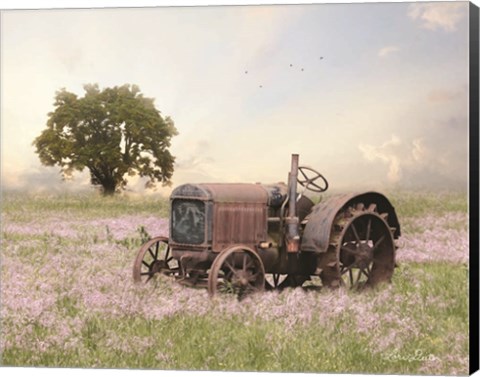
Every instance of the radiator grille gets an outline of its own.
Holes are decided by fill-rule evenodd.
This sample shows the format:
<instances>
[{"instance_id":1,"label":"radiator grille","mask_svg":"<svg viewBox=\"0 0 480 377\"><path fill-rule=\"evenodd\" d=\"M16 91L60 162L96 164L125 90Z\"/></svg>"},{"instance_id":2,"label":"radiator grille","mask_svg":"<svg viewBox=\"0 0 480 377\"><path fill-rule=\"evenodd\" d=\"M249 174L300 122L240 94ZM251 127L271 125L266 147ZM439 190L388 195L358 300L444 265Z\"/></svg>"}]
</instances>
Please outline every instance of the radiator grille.
<instances>
[{"instance_id":1,"label":"radiator grille","mask_svg":"<svg viewBox=\"0 0 480 377\"><path fill-rule=\"evenodd\" d=\"M217 203L214 209L213 250L220 251L229 245L241 243L254 248L259 243L266 240L267 232L267 213L265 205L257 203Z\"/></svg>"}]
</instances>

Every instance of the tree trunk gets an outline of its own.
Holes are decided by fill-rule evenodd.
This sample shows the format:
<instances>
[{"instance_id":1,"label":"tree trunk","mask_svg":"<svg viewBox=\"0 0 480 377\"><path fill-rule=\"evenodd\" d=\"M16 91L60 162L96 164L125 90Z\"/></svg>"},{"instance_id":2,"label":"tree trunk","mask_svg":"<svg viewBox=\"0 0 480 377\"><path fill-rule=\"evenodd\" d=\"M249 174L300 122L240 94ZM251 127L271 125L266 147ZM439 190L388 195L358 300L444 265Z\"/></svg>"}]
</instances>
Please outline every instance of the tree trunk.
<instances>
[{"instance_id":1,"label":"tree trunk","mask_svg":"<svg viewBox=\"0 0 480 377\"><path fill-rule=\"evenodd\" d=\"M106 169L102 169L93 166L89 167L91 175L91 183L94 185L98 185L102 186L102 194L105 196L112 196L116 193L116 189L119 182L116 181L114 176Z\"/></svg>"},{"instance_id":2,"label":"tree trunk","mask_svg":"<svg viewBox=\"0 0 480 377\"><path fill-rule=\"evenodd\" d=\"M107 187L103 186L103 196L113 196L115 194L115 190L114 188L112 189L111 187Z\"/></svg>"},{"instance_id":3,"label":"tree trunk","mask_svg":"<svg viewBox=\"0 0 480 377\"><path fill-rule=\"evenodd\" d=\"M116 186L114 182L110 181L106 182L102 182L103 191L103 195L106 196L112 196L115 194L116 190Z\"/></svg>"}]
</instances>

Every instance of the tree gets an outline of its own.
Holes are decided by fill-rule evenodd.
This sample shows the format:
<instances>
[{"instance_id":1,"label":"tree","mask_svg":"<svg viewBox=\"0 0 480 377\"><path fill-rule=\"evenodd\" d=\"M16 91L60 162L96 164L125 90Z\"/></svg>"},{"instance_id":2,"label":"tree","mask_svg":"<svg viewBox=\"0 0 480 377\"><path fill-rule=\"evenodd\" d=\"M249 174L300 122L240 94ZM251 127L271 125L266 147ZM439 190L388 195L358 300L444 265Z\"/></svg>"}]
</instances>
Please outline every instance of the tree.
<instances>
[{"instance_id":1,"label":"tree","mask_svg":"<svg viewBox=\"0 0 480 377\"><path fill-rule=\"evenodd\" d=\"M80 97L63 89L56 92L53 112L48 113L47 128L32 142L43 165L50 166L59 165L64 179L70 178L75 170L81 171L85 168L89 168L92 185L101 185L104 195L111 195L123 189L127 185L126 175L148 177L147 186L152 188L157 181L167 186L173 173L174 157L169 153L170 139L178 133L170 116L162 117L161 113L155 108L153 99L144 97L136 85L117 86L100 91L97 84L84 85L85 97Z\"/></svg>"}]
</instances>

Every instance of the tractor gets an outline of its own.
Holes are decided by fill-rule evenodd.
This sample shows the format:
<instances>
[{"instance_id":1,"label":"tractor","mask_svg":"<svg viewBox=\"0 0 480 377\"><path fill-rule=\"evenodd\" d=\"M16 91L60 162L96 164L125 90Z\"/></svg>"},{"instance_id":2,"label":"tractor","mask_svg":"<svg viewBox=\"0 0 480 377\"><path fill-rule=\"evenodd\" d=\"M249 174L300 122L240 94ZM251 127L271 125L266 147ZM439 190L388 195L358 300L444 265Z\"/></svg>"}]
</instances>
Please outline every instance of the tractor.
<instances>
[{"instance_id":1,"label":"tractor","mask_svg":"<svg viewBox=\"0 0 480 377\"><path fill-rule=\"evenodd\" d=\"M222 293L231 293L240 297L267 289L283 289L287 287L314 286L320 287L362 289L390 282L395 268L396 240L400 235L400 226L394 207L382 193L370 191L353 194L337 194L320 201L313 195L325 192L328 188L328 181L316 170L299 164L299 156L293 153L287 184L219 183L183 184L173 190L170 197L169 235L152 238L141 247L134 262L133 277L135 282L148 282L158 274L169 275L180 283L194 287L207 287L210 297Z\"/></svg>"}]
</instances>

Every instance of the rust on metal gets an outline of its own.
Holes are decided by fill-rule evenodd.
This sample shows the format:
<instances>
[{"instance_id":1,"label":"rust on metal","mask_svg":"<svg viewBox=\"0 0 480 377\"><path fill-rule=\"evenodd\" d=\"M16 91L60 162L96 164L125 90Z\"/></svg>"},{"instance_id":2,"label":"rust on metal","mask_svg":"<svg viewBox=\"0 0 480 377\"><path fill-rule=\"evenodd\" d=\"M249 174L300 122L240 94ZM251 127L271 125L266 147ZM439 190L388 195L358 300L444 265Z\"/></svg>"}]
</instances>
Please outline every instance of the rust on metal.
<instances>
[{"instance_id":1,"label":"rust on metal","mask_svg":"<svg viewBox=\"0 0 480 377\"><path fill-rule=\"evenodd\" d=\"M336 195L316 205L305 193L322 193L328 189L328 183L321 173L314 169L299 165L299 155L292 155L288 184L210 183L181 185L174 189L170 197L170 237L158 237L149 241L140 249L134 264L133 276L136 282L146 282L160 274L171 276L186 285L207 287L210 295L233 290L240 298L249 293L271 288L298 287L315 276L319 277L323 286L333 288L341 286L360 288L391 280L395 263L396 246L394 240L400 236L400 226L394 207L384 195L376 192ZM303 186L300 196L296 184Z\"/></svg>"},{"instance_id":2,"label":"rust on metal","mask_svg":"<svg viewBox=\"0 0 480 377\"><path fill-rule=\"evenodd\" d=\"M203 184L200 186L210 193L213 203L212 250L218 252L231 245L241 243L253 249L262 242L267 241L267 207L268 195L266 190L260 184Z\"/></svg>"},{"instance_id":3,"label":"rust on metal","mask_svg":"<svg viewBox=\"0 0 480 377\"><path fill-rule=\"evenodd\" d=\"M268 196L266 190L259 184L247 184L237 183L235 184L199 184L198 186L210 194L209 198L213 200L217 203L237 203L241 204L246 203L254 203L266 205L268 200Z\"/></svg>"},{"instance_id":4,"label":"rust on metal","mask_svg":"<svg viewBox=\"0 0 480 377\"><path fill-rule=\"evenodd\" d=\"M296 188L297 186L298 172L298 154L293 154L291 162L291 169L289 175L288 185L289 193L288 210L289 216L285 219L286 229L286 244L287 252L292 253L297 253L299 250L300 241L299 228L299 220L296 209L297 196L297 192Z\"/></svg>"},{"instance_id":5,"label":"rust on metal","mask_svg":"<svg viewBox=\"0 0 480 377\"><path fill-rule=\"evenodd\" d=\"M400 226L394 208L385 196L376 192L367 192L363 193L352 193L335 196L328 199L318 204L313 207L304 231L301 244L301 249L305 251L318 252L326 252L328 248L333 231L332 227L337 214L345 207L356 204L362 203L367 207L375 205L377 211L381 214L388 214L388 222L391 228L395 228L393 235L397 239L400 235Z\"/></svg>"},{"instance_id":6,"label":"rust on metal","mask_svg":"<svg viewBox=\"0 0 480 377\"><path fill-rule=\"evenodd\" d=\"M242 243L248 247L254 248L267 240L267 213L266 206L262 203L235 203L222 202L214 204L214 211L213 220L214 224L213 228L212 251L219 252L229 245Z\"/></svg>"}]
</instances>

